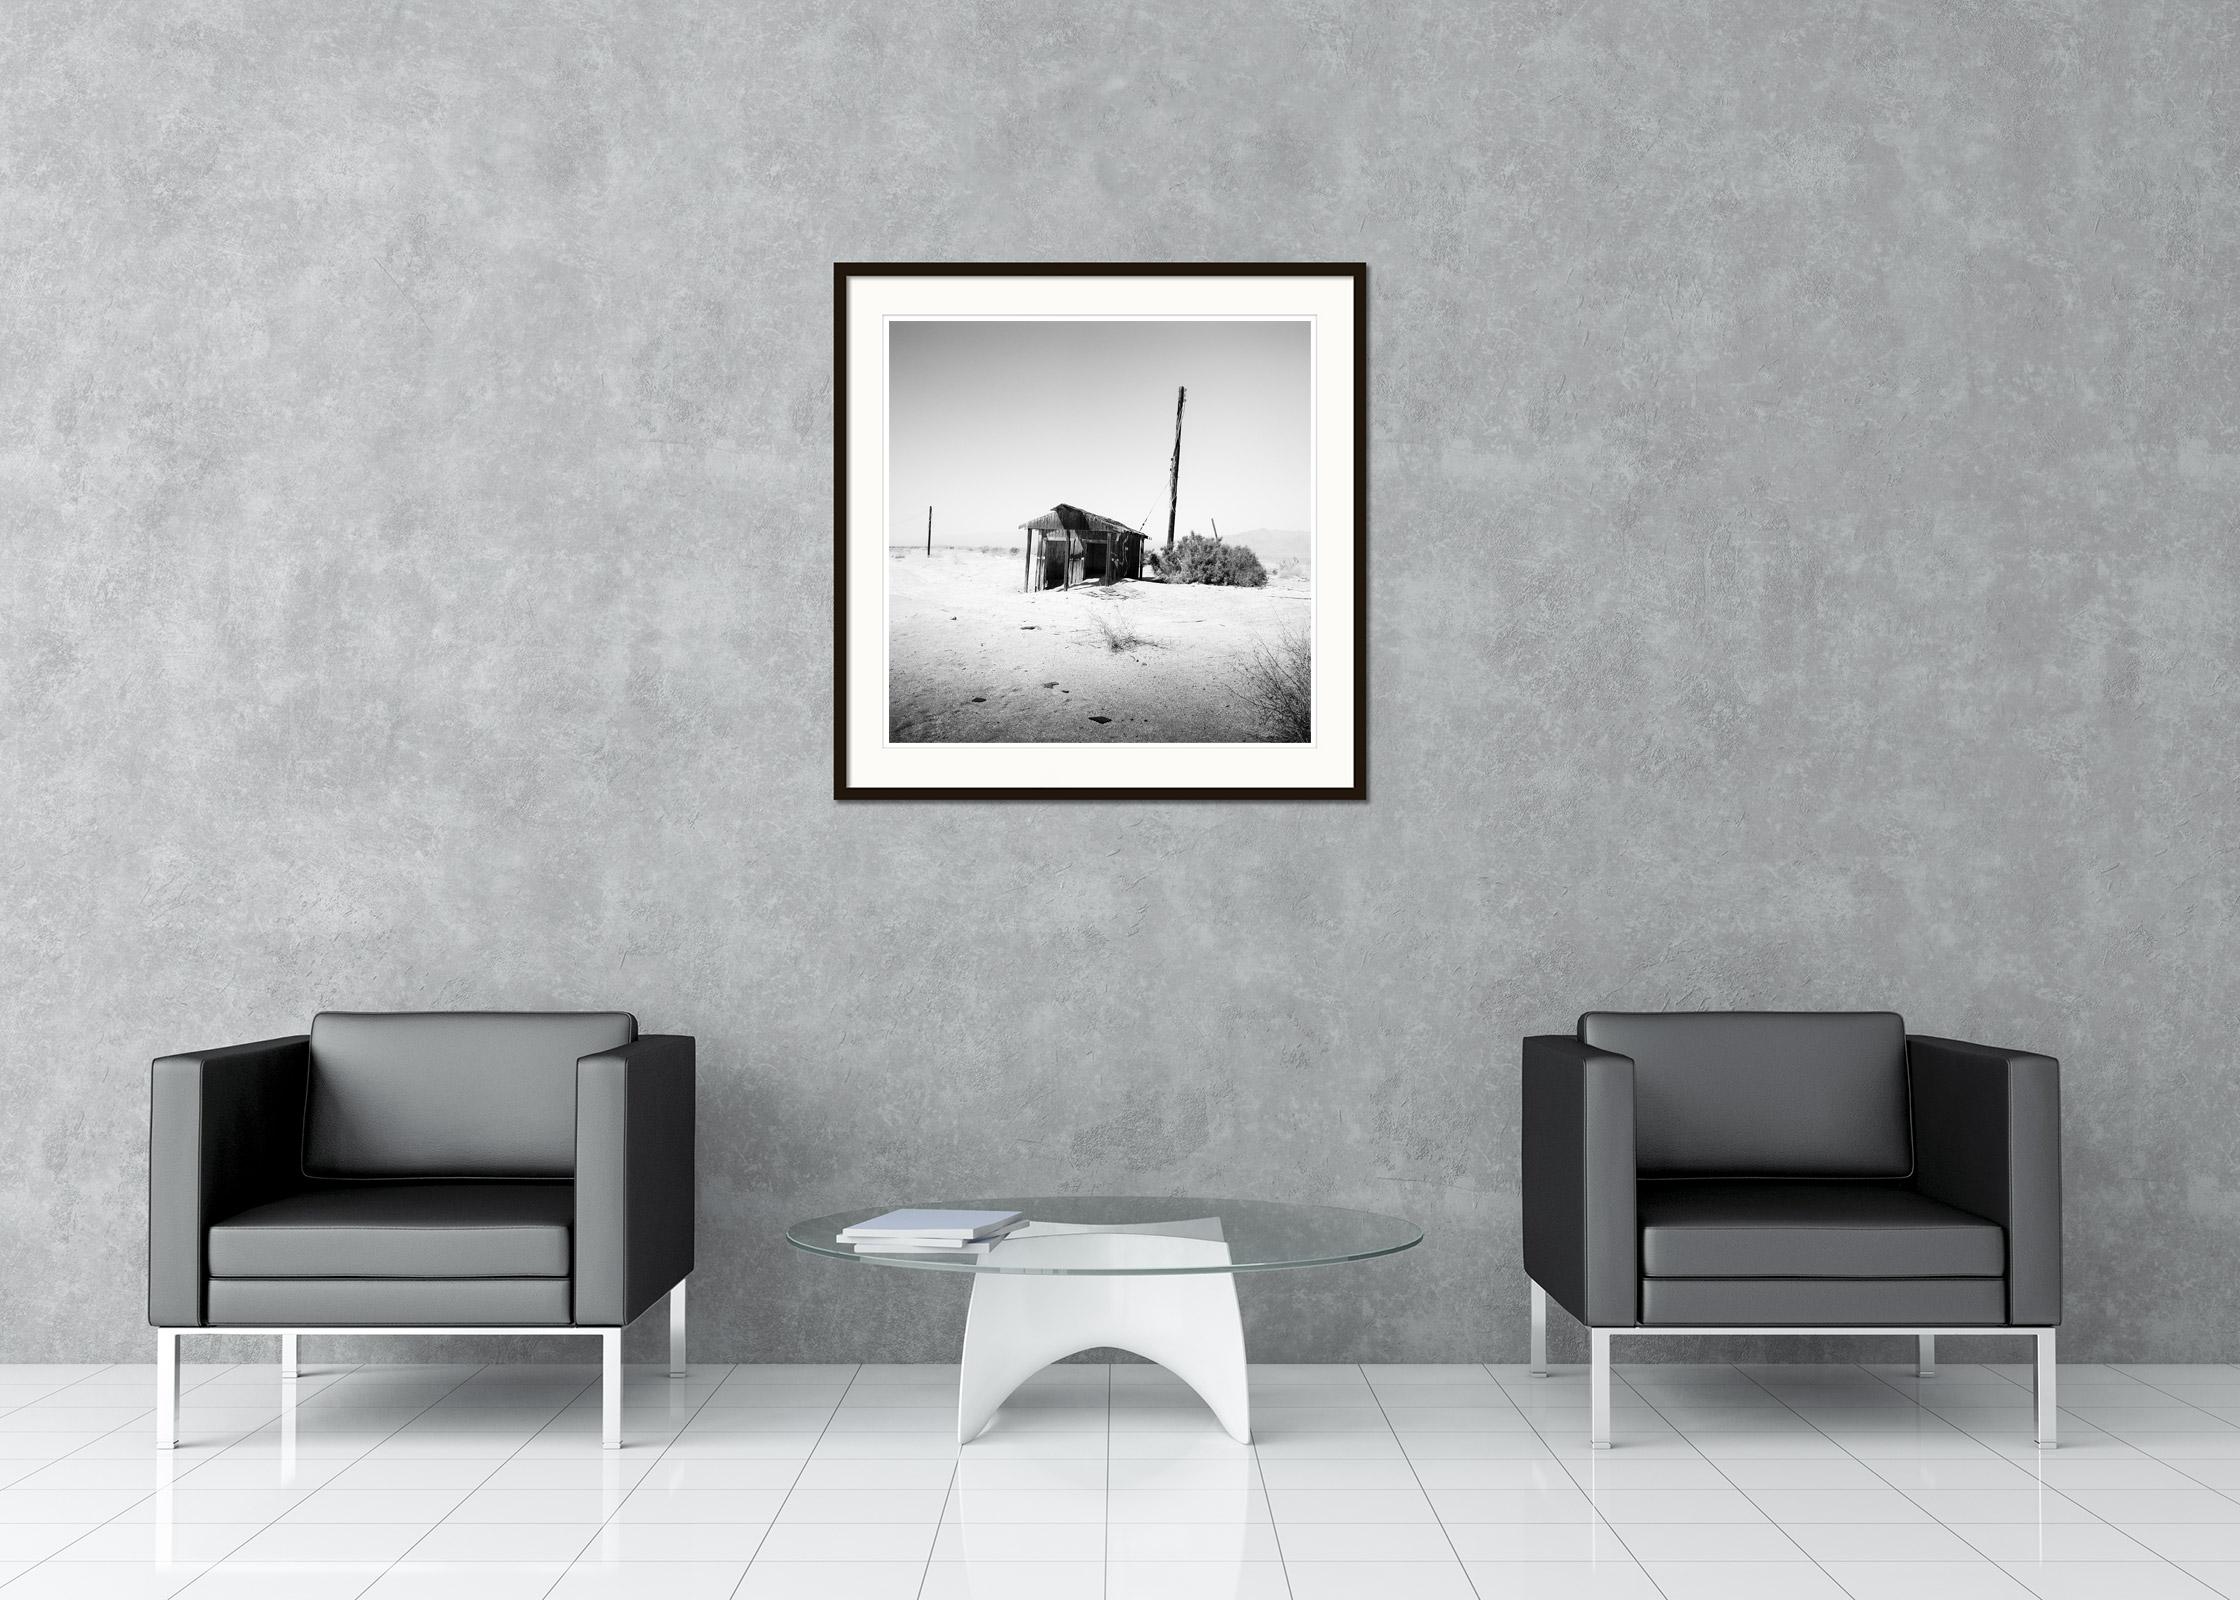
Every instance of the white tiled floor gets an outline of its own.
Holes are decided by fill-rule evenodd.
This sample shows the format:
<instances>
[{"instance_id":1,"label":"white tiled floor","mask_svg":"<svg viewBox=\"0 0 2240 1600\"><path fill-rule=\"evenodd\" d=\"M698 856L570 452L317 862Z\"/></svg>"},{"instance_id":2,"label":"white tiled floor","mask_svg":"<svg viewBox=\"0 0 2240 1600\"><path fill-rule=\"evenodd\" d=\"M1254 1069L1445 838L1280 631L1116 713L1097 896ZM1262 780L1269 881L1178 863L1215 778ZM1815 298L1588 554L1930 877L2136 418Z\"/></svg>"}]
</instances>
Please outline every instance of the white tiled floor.
<instances>
[{"instance_id":1,"label":"white tiled floor","mask_svg":"<svg viewBox=\"0 0 2240 1600\"><path fill-rule=\"evenodd\" d=\"M1576 1368L1541 1381L1509 1367L1255 1367L1256 1446L1235 1446L1177 1382L1150 1366L1051 1368L1023 1389L979 1443L953 1446L954 1368L833 1365L703 1367L681 1382L634 1370L628 1381L625 1451L600 1450L594 1373L587 1367L388 1366L313 1370L294 1385L292 1420L273 1366L191 1367L178 1452L151 1449L147 1366L0 1367L0 1600L36 1595L528 1600L605 1596L945 1600L1224 1600L1481 1597L1684 1600L2240 1596L2240 1367L2064 1367L2062 1450L2035 1449L2023 1370L1952 1365L1929 1381L1888 1366L1622 1367L1615 1451L1585 1448L1585 1382Z\"/></svg>"}]
</instances>

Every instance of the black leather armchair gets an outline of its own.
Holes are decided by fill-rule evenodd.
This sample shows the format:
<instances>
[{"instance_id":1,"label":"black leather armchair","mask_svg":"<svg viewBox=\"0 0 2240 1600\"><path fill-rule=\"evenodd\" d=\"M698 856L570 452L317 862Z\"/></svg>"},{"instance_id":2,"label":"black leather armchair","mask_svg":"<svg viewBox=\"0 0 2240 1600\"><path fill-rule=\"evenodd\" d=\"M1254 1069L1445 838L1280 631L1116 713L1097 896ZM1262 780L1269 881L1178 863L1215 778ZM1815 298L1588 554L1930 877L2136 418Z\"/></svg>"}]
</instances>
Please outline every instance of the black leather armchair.
<instances>
[{"instance_id":1,"label":"black leather armchair","mask_svg":"<svg viewBox=\"0 0 2240 1600\"><path fill-rule=\"evenodd\" d=\"M2045 1055L1907 1034L1897 1013L1586 1013L1573 1036L1533 1036L1523 1040L1523 1250L1532 1292L1532 1371L1546 1374L1546 1302L1551 1298L1590 1329L1591 1444L1610 1444L1609 1341L1619 1334L1912 1332L1922 1375L1932 1374L1937 1333L2026 1333L2035 1339L2036 1439L2055 1444L2055 1333L2062 1311L2059 1062Z\"/></svg>"},{"instance_id":2,"label":"black leather armchair","mask_svg":"<svg viewBox=\"0 0 2240 1600\"><path fill-rule=\"evenodd\" d=\"M320 1013L307 1034L160 1058L151 1066L149 1320L158 1331L157 1445L176 1444L178 1338L192 1331L279 1333L284 1376L295 1375L297 1338L303 1332L596 1334L602 1342L604 1444L619 1446L621 1329L668 1296L673 1377L684 1372L686 1279L694 1267L695 1040L639 1033L628 1013Z\"/></svg>"}]
</instances>

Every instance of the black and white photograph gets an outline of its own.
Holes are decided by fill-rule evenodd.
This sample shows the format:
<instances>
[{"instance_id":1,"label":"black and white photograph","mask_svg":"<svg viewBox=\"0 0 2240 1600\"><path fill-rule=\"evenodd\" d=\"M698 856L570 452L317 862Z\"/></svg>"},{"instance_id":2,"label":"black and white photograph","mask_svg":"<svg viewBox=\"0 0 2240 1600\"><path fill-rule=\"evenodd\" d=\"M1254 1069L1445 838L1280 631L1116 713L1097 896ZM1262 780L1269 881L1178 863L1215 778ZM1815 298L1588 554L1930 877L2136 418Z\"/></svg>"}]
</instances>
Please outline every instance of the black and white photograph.
<instances>
[{"instance_id":1,"label":"black and white photograph","mask_svg":"<svg viewBox=\"0 0 2240 1600\"><path fill-rule=\"evenodd\" d=\"M896 742L1305 742L1311 734L1310 325L1302 321L989 320L898 321L890 325L888 651L889 737Z\"/></svg>"},{"instance_id":2,"label":"black and white photograph","mask_svg":"<svg viewBox=\"0 0 2240 1600\"><path fill-rule=\"evenodd\" d=\"M882 401L874 415L857 395L842 434L876 470L877 503L843 498L840 565L870 630L844 612L841 673L855 681L882 747L900 772L937 746L950 778L998 787L1023 769L1060 784L1070 755L1096 763L1068 773L1076 788L1125 790L1214 776L1191 758L1224 760L1224 786L1268 753L1352 757L1355 608L1317 603L1357 592L1358 508L1352 495L1325 496L1324 476L1357 477L1350 417L1331 418L1330 383L1334 339L1350 362L1354 330L1310 306L1257 305L1249 281L1230 276L1200 309L1184 269L1126 279L1117 295L1089 283L1062 308L988 296L989 279L934 280L973 293L904 298L858 329ZM1282 768L1262 767L1261 781L1282 783Z\"/></svg>"}]
</instances>

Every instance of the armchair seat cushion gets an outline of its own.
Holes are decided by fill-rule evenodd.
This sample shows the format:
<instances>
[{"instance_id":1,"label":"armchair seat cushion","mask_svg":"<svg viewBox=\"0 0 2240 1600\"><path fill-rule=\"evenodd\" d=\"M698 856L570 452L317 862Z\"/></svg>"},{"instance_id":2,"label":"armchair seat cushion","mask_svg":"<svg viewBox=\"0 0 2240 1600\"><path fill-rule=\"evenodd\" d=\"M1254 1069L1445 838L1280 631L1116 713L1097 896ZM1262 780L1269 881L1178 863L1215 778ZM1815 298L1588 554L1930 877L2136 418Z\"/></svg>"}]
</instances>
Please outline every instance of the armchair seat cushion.
<instances>
[{"instance_id":1,"label":"armchair seat cushion","mask_svg":"<svg viewBox=\"0 0 2240 1600\"><path fill-rule=\"evenodd\" d=\"M1996 1223L1905 1188L1883 1183L1741 1181L1652 1181L1639 1186L1638 1213L1642 1236L1642 1270L1645 1278L1851 1279L2000 1278L2006 1269L2005 1233Z\"/></svg>"},{"instance_id":2,"label":"armchair seat cushion","mask_svg":"<svg viewBox=\"0 0 2240 1600\"><path fill-rule=\"evenodd\" d=\"M407 1183L316 1189L250 1208L211 1227L208 1244L209 1272L214 1279L447 1279L566 1278L570 1271L574 1192L569 1183Z\"/></svg>"}]
</instances>

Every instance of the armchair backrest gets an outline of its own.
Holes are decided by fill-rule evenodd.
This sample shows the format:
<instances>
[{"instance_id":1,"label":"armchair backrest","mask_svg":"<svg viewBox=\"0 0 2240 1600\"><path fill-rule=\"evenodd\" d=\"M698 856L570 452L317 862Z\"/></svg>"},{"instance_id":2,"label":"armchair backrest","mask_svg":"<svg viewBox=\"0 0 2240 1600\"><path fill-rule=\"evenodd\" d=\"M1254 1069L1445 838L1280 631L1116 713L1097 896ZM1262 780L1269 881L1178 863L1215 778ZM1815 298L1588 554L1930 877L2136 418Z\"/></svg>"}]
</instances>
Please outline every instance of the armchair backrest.
<instances>
[{"instance_id":1,"label":"armchair backrest","mask_svg":"<svg viewBox=\"0 0 2240 1600\"><path fill-rule=\"evenodd\" d=\"M326 1012L314 1019L309 1038L309 1085L304 1127L303 1170L309 1176L354 1179L431 1178L567 1178L575 1171L577 1058L626 1045L637 1037L635 1017L619 1012L549 1013L460 1012L375 1014Z\"/></svg>"},{"instance_id":2,"label":"armchair backrest","mask_svg":"<svg viewBox=\"0 0 2240 1600\"><path fill-rule=\"evenodd\" d=\"M1789 1013L1755 1012L1645 1013L1589 1012L1580 1018L1578 1036L1583 1044L1630 1057L1635 1061L1636 1170L1642 1178L1725 1177L1844 1178L1903 1177L1913 1170L1904 1023L1897 1013Z\"/></svg>"}]
</instances>

